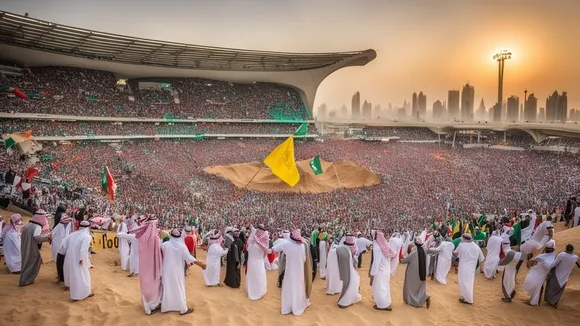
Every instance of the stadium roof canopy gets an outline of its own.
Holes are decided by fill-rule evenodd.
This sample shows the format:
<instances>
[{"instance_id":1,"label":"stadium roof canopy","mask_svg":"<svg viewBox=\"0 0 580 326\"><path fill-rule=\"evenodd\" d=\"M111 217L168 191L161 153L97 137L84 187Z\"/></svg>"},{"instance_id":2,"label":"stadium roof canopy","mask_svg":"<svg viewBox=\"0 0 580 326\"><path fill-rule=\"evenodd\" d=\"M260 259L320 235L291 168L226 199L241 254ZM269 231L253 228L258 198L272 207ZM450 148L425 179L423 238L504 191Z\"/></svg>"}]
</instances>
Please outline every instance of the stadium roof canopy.
<instances>
[{"instance_id":1,"label":"stadium roof canopy","mask_svg":"<svg viewBox=\"0 0 580 326\"><path fill-rule=\"evenodd\" d=\"M329 74L341 68L351 66L363 66L376 58L376 52L371 50L329 53L294 53L246 50L203 46L152 40L82 29L0 11L0 58L21 64L28 67L54 65L59 66L71 66L115 72L123 78L154 77L195 77L242 82L276 82L295 87L303 91L311 107L317 87Z\"/></svg>"}]
</instances>

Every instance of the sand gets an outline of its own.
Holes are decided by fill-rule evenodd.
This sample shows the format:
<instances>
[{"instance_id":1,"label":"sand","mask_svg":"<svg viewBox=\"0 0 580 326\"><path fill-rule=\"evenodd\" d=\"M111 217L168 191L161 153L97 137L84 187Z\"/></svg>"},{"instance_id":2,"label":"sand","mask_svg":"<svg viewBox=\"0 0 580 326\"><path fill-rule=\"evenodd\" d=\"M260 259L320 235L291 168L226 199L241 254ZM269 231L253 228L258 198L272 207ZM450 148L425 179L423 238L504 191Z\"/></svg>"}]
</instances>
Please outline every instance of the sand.
<instances>
[{"instance_id":1,"label":"sand","mask_svg":"<svg viewBox=\"0 0 580 326\"><path fill-rule=\"evenodd\" d=\"M188 305L195 307L195 313L183 317L176 313L156 314L152 316L144 315L139 298L138 278L128 278L118 265L118 251L101 251L92 256L94 267L91 271L92 285L95 297L79 302L72 302L62 285L55 285L55 264L51 258L49 246L43 246L42 253L45 262L34 285L22 288L17 287L18 276L9 274L6 269L0 270L0 325L162 325L281 325L394 325L408 326L419 325L575 325L580 317L580 268L574 269L558 311L546 305L538 307L524 305L523 300L528 299L521 287L527 270L523 268L523 274L518 277L516 299L511 305L501 302L501 279L487 280L480 274L476 275L474 306L466 306L458 303L458 289L456 273L448 275L448 284L444 285L428 280L427 290L432 297L431 310L404 305L401 295L405 266L400 266L396 275L391 279L392 312L377 311L372 308L373 300L366 268L360 269L362 302L343 310L336 306L337 296L327 296L324 291L324 283L319 279L314 280L312 304L302 316L281 316L280 311L280 290L275 287L276 271L268 272L268 292L262 300L249 302L243 288L239 289L221 288L205 288L200 268L195 267L186 279ZM580 250L580 228L555 233L559 251L568 243L572 243ZM363 265L368 266L370 259L367 253L363 259ZM0 211L5 219L10 213ZM201 259L205 259L205 252L201 251Z\"/></svg>"},{"instance_id":2,"label":"sand","mask_svg":"<svg viewBox=\"0 0 580 326\"><path fill-rule=\"evenodd\" d=\"M285 192L318 193L329 192L336 189L343 188L355 188L375 185L380 183L380 175L361 167L350 161L346 161L328 162L321 160L322 168L324 172L316 176L309 165L310 160L296 161L300 176L300 182L293 187L289 186L274 175L272 173L269 168L260 163L250 163L234 164L223 166L212 166L205 169L207 173L219 175L233 183L236 187L241 188L245 187L250 190L269 192Z\"/></svg>"}]
</instances>

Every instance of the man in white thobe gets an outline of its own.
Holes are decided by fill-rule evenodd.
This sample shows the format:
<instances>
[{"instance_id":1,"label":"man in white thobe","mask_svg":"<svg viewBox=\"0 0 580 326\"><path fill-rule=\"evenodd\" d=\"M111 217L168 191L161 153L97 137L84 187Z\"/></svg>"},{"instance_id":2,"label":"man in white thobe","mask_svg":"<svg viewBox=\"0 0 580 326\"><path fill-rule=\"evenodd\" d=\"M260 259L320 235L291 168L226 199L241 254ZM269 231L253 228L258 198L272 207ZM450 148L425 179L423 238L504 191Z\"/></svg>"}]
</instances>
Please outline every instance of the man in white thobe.
<instances>
[{"instance_id":1,"label":"man in white thobe","mask_svg":"<svg viewBox=\"0 0 580 326\"><path fill-rule=\"evenodd\" d=\"M383 232L379 231L375 231L374 240L372 250L373 258L369 272L369 273L373 295L375 302L374 309L380 310L391 311L391 299L390 286L391 266L390 266L392 259L397 258L397 252L393 251L385 237Z\"/></svg>"},{"instance_id":2,"label":"man in white thobe","mask_svg":"<svg viewBox=\"0 0 580 326\"><path fill-rule=\"evenodd\" d=\"M460 297L459 302L466 304L473 304L473 291L475 274L478 266L484 260L484 256L478 245L474 243L471 235L466 232L463 236L462 241L458 246L454 253L459 259L458 274L458 280L460 291Z\"/></svg>"},{"instance_id":3,"label":"man in white thobe","mask_svg":"<svg viewBox=\"0 0 580 326\"><path fill-rule=\"evenodd\" d=\"M389 244L391 248L396 254L397 255L393 258L392 258L390 263L391 269L391 275L396 275L397 270L399 263L399 258L403 245L403 240L400 235L399 233L394 233L389 240Z\"/></svg>"},{"instance_id":4,"label":"man in white thobe","mask_svg":"<svg viewBox=\"0 0 580 326\"><path fill-rule=\"evenodd\" d=\"M283 242L272 248L267 252L285 252L286 262L284 280L282 284L281 303L281 313L284 315L289 314L298 315L302 315L305 310L310 304L308 289L307 285L311 284L312 276L311 271L306 268L309 250L308 246L304 245L300 230L296 229L290 235L290 241Z\"/></svg>"},{"instance_id":5,"label":"man in white thobe","mask_svg":"<svg viewBox=\"0 0 580 326\"><path fill-rule=\"evenodd\" d=\"M208 248L206 264L206 268L203 272L204 279L206 286L211 287L217 287L221 286L220 280L221 262L222 257L226 255L229 249L222 247L224 242L222 236L218 231L209 237L208 244Z\"/></svg>"},{"instance_id":6,"label":"man in white thobe","mask_svg":"<svg viewBox=\"0 0 580 326\"><path fill-rule=\"evenodd\" d=\"M527 303L532 306L536 306L540 304L540 300L546 278L551 270L551 265L557 257L554 252L555 248L555 240L551 240L546 243L544 252L528 262L533 265L526 277L523 286L523 288L530 297L530 299Z\"/></svg>"},{"instance_id":7,"label":"man in white thobe","mask_svg":"<svg viewBox=\"0 0 580 326\"><path fill-rule=\"evenodd\" d=\"M362 264L362 258L363 254L367 251L368 247L372 245L373 242L366 238L359 232L355 241L356 246L356 250L357 256L354 258L359 269L361 268Z\"/></svg>"},{"instance_id":8,"label":"man in white thobe","mask_svg":"<svg viewBox=\"0 0 580 326\"><path fill-rule=\"evenodd\" d=\"M185 265L195 264L205 270L205 264L195 259L189 252L184 242L184 238L182 235L182 231L178 229L174 229L170 234L171 238L167 241L160 245L163 256L162 269L162 277L163 291L161 305L161 312L178 311L182 316L193 312L194 309L187 307L185 283Z\"/></svg>"},{"instance_id":9,"label":"man in white thobe","mask_svg":"<svg viewBox=\"0 0 580 326\"><path fill-rule=\"evenodd\" d=\"M89 254L90 254L89 249L92 242L92 238L90 234L90 222L86 221L81 221L79 230L71 234L67 239L68 244L67 246L65 258L65 273L70 273L69 280L70 296L72 300L80 301L85 299L94 295L91 290L91 279L89 271L90 267Z\"/></svg>"},{"instance_id":10,"label":"man in white thobe","mask_svg":"<svg viewBox=\"0 0 580 326\"><path fill-rule=\"evenodd\" d=\"M453 259L454 245L451 239L447 238L446 240L442 241L438 247L429 249L429 253L433 254L437 254L437 257L434 275L434 279L441 284L446 284L446 277L450 270L452 263Z\"/></svg>"},{"instance_id":11,"label":"man in white thobe","mask_svg":"<svg viewBox=\"0 0 580 326\"><path fill-rule=\"evenodd\" d=\"M326 277L327 271L326 272L327 256L327 252L328 236L326 232L325 232L322 239L319 242L319 262L318 266L319 268L320 278L325 281Z\"/></svg>"},{"instance_id":12,"label":"man in white thobe","mask_svg":"<svg viewBox=\"0 0 580 326\"><path fill-rule=\"evenodd\" d=\"M502 246L502 239L499 235L499 231L494 231L492 235L488 240L487 245L487 254L483 270L484 274L487 279L492 279L496 278L497 270L500 259L500 254Z\"/></svg>"},{"instance_id":13,"label":"man in white thobe","mask_svg":"<svg viewBox=\"0 0 580 326\"><path fill-rule=\"evenodd\" d=\"M58 257L58 253L60 250L63 241L68 235L72 233L73 219L66 214L67 213L62 213L61 218L58 224L52 230L52 237L51 246L53 258L56 263Z\"/></svg>"},{"instance_id":14,"label":"man in white thobe","mask_svg":"<svg viewBox=\"0 0 580 326\"><path fill-rule=\"evenodd\" d=\"M522 258L521 252L510 250L506 253L504 258L499 261L499 266L505 266L502 276L502 292L503 296L502 301L507 303L511 303L516 294L515 287L516 287L516 283L517 267Z\"/></svg>"},{"instance_id":15,"label":"man in white thobe","mask_svg":"<svg viewBox=\"0 0 580 326\"><path fill-rule=\"evenodd\" d=\"M268 252L269 246L269 235L262 224L257 227L258 228L251 227L251 232L248 238L247 249L248 254L246 280L246 291L250 300L259 300L267 293L267 283L265 262L264 261Z\"/></svg>"},{"instance_id":16,"label":"man in white thobe","mask_svg":"<svg viewBox=\"0 0 580 326\"><path fill-rule=\"evenodd\" d=\"M527 260L528 267L530 267L529 261L532 257L535 252L543 247L547 242L553 238L554 230L552 223L552 216L547 216L546 221L541 222L538 226L533 234L526 242L521 245L520 250L523 254L523 258ZM535 222L535 218L530 219L530 223Z\"/></svg>"},{"instance_id":17,"label":"man in white thobe","mask_svg":"<svg viewBox=\"0 0 580 326\"><path fill-rule=\"evenodd\" d=\"M336 252L340 278L342 282L342 289L338 301L339 308L346 308L362 300L360 293L360 277L355 267L356 248L355 237L351 235L347 235L343 245L337 247Z\"/></svg>"},{"instance_id":18,"label":"man in white thobe","mask_svg":"<svg viewBox=\"0 0 580 326\"><path fill-rule=\"evenodd\" d=\"M138 275L139 271L139 241L134 233L128 233L136 227L135 216L133 216L124 220L119 226L119 230L116 237L120 240L119 247L121 253L122 247L129 248L128 254L124 260L122 253L121 256L121 267L124 261L127 265L127 260L128 258L129 272L128 277L132 277Z\"/></svg>"},{"instance_id":19,"label":"man in white thobe","mask_svg":"<svg viewBox=\"0 0 580 326\"><path fill-rule=\"evenodd\" d=\"M570 275L574 267L578 260L578 256L574 254L574 247L572 244L568 244L565 251L558 254L555 260L550 264L549 268L551 268L552 273L546 282L545 301L553 307L557 309L558 303L563 294Z\"/></svg>"},{"instance_id":20,"label":"man in white thobe","mask_svg":"<svg viewBox=\"0 0 580 326\"><path fill-rule=\"evenodd\" d=\"M4 227L0 236L0 240L3 244L3 253L6 263L6 265L10 273L19 274L21 270L21 230L24 223L20 214L15 214L10 217L8 223Z\"/></svg>"},{"instance_id":21,"label":"man in white thobe","mask_svg":"<svg viewBox=\"0 0 580 326\"><path fill-rule=\"evenodd\" d=\"M326 294L330 295L334 295L340 293L342 288L342 283L339 272L338 261L336 253L336 248L338 247L340 240L336 240L331 243L327 256L326 281Z\"/></svg>"},{"instance_id":22,"label":"man in white thobe","mask_svg":"<svg viewBox=\"0 0 580 326\"><path fill-rule=\"evenodd\" d=\"M127 223L125 218L120 218L122 219L119 224L117 228L117 236L119 240L120 266L121 265L121 270L126 271L128 266L130 262L130 243L127 237L119 236L120 235L126 235L128 232L128 228Z\"/></svg>"}]
</instances>

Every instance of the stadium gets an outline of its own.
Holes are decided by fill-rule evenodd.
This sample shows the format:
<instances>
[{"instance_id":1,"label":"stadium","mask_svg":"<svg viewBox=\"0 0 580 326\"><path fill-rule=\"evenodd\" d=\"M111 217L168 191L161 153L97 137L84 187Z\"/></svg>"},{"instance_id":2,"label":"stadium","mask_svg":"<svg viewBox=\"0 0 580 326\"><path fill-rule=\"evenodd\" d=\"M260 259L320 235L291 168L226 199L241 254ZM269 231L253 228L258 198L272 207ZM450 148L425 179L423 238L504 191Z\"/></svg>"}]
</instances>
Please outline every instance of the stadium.
<instances>
[{"instance_id":1,"label":"stadium","mask_svg":"<svg viewBox=\"0 0 580 326\"><path fill-rule=\"evenodd\" d=\"M543 211L559 209L568 195L578 190L578 125L530 124L494 125L480 122L439 124L423 122L326 122L313 120L312 107L318 86L332 71L351 66L364 66L376 57L375 50L309 54L250 51L165 42L97 32L0 12L1 105L0 130L6 143L15 143L2 157L1 168L6 174L3 201L31 211L40 206L52 212L64 197L76 209L89 206L92 214L100 216L133 212L159 215L167 228L187 222L220 228L225 223L247 219L272 224L304 215L300 224L347 222L362 230L377 222L380 216L397 216L393 227L416 228L428 220L448 214L451 209L465 214L513 212L531 207ZM295 156L303 182L293 189L280 184L278 179L264 173L259 164L282 140L295 135ZM108 166L119 187L114 202L100 194L102 166ZM317 155L323 160L324 175L313 176L306 163ZM32 184L25 191L14 186L14 176Z\"/></svg>"},{"instance_id":2,"label":"stadium","mask_svg":"<svg viewBox=\"0 0 580 326\"><path fill-rule=\"evenodd\" d=\"M457 304L457 288L461 278L449 262L447 285L437 277L440 258L430 251L423 258L433 266L429 280L429 268L417 261L416 279L429 286L427 308L407 302L409 264L391 267L391 262L412 254L412 247L436 248L435 242L452 242L456 248L467 232L481 248L494 236L513 248L520 247L523 233L553 216L558 251L578 242L578 227L567 231L573 196L580 193L580 128L574 123L495 123L483 121L456 121L322 120L313 117L312 109L319 85L337 69L366 65L378 56L373 49L334 53L283 53L180 44L93 31L0 11L0 131L5 147L0 155L0 229L17 238L19 250L29 243L41 262L30 286L22 287L26 254L24 248L17 252L22 269L18 277L9 266L5 237L0 233L0 255L8 270L0 275L0 297L12 299L0 307L2 321L12 325L86 325L183 324L226 325L264 324L318 325L339 319L343 325L373 325L379 319L393 325L489 324L482 311L505 312L504 278L492 267L493 278L476 267L476 306ZM297 253L304 254L304 264L296 269L307 287L312 270L310 306L301 317L281 316L280 303L290 274L275 254L257 249L256 236L270 249L283 240L284 229L302 232ZM336 293L352 288L363 297L345 310L328 291L331 265L324 263L321 242L374 241L361 252L348 249L346 265L361 277ZM570 325L578 318L578 278L572 275L558 312L550 307L529 307L514 301L509 314L492 314L496 324L532 325L539 320L556 325ZM170 280L173 272L184 286L178 294L187 307L184 313L147 302L144 290ZM400 249L389 244L392 260L380 258L394 312L379 310L371 273L380 254L387 258L377 237L381 229L389 242L400 239ZM12 220L19 212L20 221L39 230L37 216L45 219L40 237L51 233L43 247L35 234L26 241ZM266 161L280 149L283 166L294 168L299 180L292 185ZM173 267L164 248L166 240L193 257L206 266L199 269L179 254ZM73 268L86 270L84 299L74 298ZM251 297L249 287L254 265L264 281L261 298ZM210 284L206 275L212 254L218 285ZM518 300L527 295L521 290L527 270L523 266L517 281ZM237 287L226 282L233 266L239 278ZM219 243L230 232L243 245ZM227 252L223 257L210 252L212 247ZM88 240L76 236L88 230L92 229ZM61 246L54 241L61 229Z\"/></svg>"}]
</instances>

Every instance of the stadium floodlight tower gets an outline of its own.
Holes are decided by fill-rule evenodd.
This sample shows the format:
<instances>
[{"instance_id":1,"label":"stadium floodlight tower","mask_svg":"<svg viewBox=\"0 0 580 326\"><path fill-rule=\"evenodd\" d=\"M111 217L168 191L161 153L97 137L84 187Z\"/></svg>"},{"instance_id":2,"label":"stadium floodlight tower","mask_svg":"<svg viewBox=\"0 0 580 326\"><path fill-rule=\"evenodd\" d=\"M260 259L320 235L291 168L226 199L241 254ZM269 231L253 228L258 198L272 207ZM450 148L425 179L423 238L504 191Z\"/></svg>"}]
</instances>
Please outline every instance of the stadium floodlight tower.
<instances>
[{"instance_id":1,"label":"stadium floodlight tower","mask_svg":"<svg viewBox=\"0 0 580 326\"><path fill-rule=\"evenodd\" d=\"M498 61L499 66L498 77L498 100L497 104L500 109L499 110L501 113L501 109L503 102L503 85L504 69L505 61L509 59L511 59L512 53L507 50L502 50L494 55L493 58L494 60Z\"/></svg>"}]
</instances>

